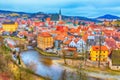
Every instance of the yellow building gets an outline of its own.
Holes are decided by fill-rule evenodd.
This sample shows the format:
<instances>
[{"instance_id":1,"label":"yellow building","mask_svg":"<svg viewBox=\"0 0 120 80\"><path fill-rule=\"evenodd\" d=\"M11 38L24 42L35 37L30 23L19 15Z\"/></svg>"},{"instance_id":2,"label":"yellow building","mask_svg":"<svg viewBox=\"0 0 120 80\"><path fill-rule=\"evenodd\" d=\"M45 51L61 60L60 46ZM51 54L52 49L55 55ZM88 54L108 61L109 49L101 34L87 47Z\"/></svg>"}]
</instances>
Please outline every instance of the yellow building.
<instances>
[{"instance_id":1,"label":"yellow building","mask_svg":"<svg viewBox=\"0 0 120 80\"><path fill-rule=\"evenodd\" d=\"M108 48L105 46L101 46L101 52L100 50L100 46L92 46L90 50L90 60L93 61L98 61L100 58L100 61L107 61L107 60L109 53ZM100 56L100 57L99 58L99 56Z\"/></svg>"},{"instance_id":2,"label":"yellow building","mask_svg":"<svg viewBox=\"0 0 120 80\"><path fill-rule=\"evenodd\" d=\"M17 22L7 21L5 22L3 22L2 25L3 30L6 31L12 32L16 31L18 27L18 23Z\"/></svg>"},{"instance_id":3,"label":"yellow building","mask_svg":"<svg viewBox=\"0 0 120 80\"><path fill-rule=\"evenodd\" d=\"M53 42L53 37L47 32L43 32L39 34L37 38L37 47L43 50L46 50L48 48L52 48L53 46L54 40Z\"/></svg>"}]
</instances>

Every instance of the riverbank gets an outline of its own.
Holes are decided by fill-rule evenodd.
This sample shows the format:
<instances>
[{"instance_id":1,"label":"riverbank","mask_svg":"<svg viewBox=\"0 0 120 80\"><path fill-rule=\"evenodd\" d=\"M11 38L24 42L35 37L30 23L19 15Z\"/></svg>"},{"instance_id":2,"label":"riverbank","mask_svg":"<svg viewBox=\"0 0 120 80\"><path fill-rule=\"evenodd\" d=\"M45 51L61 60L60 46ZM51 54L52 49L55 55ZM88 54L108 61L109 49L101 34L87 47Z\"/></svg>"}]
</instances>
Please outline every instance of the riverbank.
<instances>
[{"instance_id":1,"label":"riverbank","mask_svg":"<svg viewBox=\"0 0 120 80\"><path fill-rule=\"evenodd\" d=\"M10 38L14 40L26 41L24 40L26 39L15 37L7 36L3 36L3 38Z\"/></svg>"},{"instance_id":2,"label":"riverbank","mask_svg":"<svg viewBox=\"0 0 120 80\"><path fill-rule=\"evenodd\" d=\"M17 64L16 65L16 61L13 60L12 54L10 49L3 44L4 45L0 46L0 73L0 79L5 80L47 80L43 77L33 73L32 71ZM5 75L3 76L1 76L1 75Z\"/></svg>"},{"instance_id":3,"label":"riverbank","mask_svg":"<svg viewBox=\"0 0 120 80\"><path fill-rule=\"evenodd\" d=\"M87 77L97 78L95 80L99 79L102 80L119 80L120 78L119 74L120 76L120 71L115 71L108 68L102 69L104 68L99 68L86 66L81 69L89 76ZM60 60L53 60L54 63L57 63L61 65L66 69L70 70L68 71L73 71L78 69L79 68L74 65L71 65L74 64L75 64L75 60L74 60L72 64L67 64L68 65L64 64L64 60L62 59L58 59ZM82 60L81 63L82 64L78 63L80 65L83 64ZM69 61L70 63L70 58ZM72 63L72 60L71 61Z\"/></svg>"},{"instance_id":4,"label":"riverbank","mask_svg":"<svg viewBox=\"0 0 120 80\"><path fill-rule=\"evenodd\" d=\"M35 74L30 70L26 68L20 67L19 68L19 64L18 66L14 61L11 61L8 66L12 72L12 73L14 76L14 80L46 80L44 78Z\"/></svg>"},{"instance_id":5,"label":"riverbank","mask_svg":"<svg viewBox=\"0 0 120 80\"><path fill-rule=\"evenodd\" d=\"M53 53L45 52L40 49L36 47L34 49L40 53L40 54L44 56L55 57L59 57L57 54Z\"/></svg>"}]
</instances>

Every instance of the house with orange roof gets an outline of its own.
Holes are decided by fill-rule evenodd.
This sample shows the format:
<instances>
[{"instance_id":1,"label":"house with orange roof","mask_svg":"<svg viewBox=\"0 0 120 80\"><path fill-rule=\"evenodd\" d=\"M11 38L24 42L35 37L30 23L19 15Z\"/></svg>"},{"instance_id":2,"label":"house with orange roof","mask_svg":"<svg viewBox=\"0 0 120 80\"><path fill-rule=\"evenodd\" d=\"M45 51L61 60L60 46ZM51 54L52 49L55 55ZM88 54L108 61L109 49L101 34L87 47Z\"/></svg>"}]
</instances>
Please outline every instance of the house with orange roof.
<instances>
[{"instance_id":1,"label":"house with orange roof","mask_svg":"<svg viewBox=\"0 0 120 80\"><path fill-rule=\"evenodd\" d=\"M74 37L70 43L69 42L69 47L77 47L75 40L75 39Z\"/></svg>"},{"instance_id":2,"label":"house with orange roof","mask_svg":"<svg viewBox=\"0 0 120 80\"><path fill-rule=\"evenodd\" d=\"M114 40L120 42L120 32L115 32L112 37Z\"/></svg>"},{"instance_id":3,"label":"house with orange roof","mask_svg":"<svg viewBox=\"0 0 120 80\"><path fill-rule=\"evenodd\" d=\"M66 40L62 43L67 46L68 45L69 45L72 40Z\"/></svg>"},{"instance_id":4,"label":"house with orange roof","mask_svg":"<svg viewBox=\"0 0 120 80\"><path fill-rule=\"evenodd\" d=\"M86 51L86 45L85 41L79 38L71 37L73 38L67 37L66 38L63 43L64 43L65 48L66 47L69 47L76 48L76 51L80 53L82 53Z\"/></svg>"},{"instance_id":5,"label":"house with orange roof","mask_svg":"<svg viewBox=\"0 0 120 80\"><path fill-rule=\"evenodd\" d=\"M83 39L79 39L76 44L77 52L81 53L85 53L87 49L86 43Z\"/></svg>"},{"instance_id":6,"label":"house with orange roof","mask_svg":"<svg viewBox=\"0 0 120 80\"><path fill-rule=\"evenodd\" d=\"M100 61L98 60L105 62L103 61L107 61L109 53L109 48L108 50L107 46L92 46L90 50L90 56L89 56L91 61Z\"/></svg>"},{"instance_id":7,"label":"house with orange roof","mask_svg":"<svg viewBox=\"0 0 120 80\"><path fill-rule=\"evenodd\" d=\"M16 35L20 38L23 38L28 35L28 32L26 31L21 31Z\"/></svg>"},{"instance_id":8,"label":"house with orange roof","mask_svg":"<svg viewBox=\"0 0 120 80\"><path fill-rule=\"evenodd\" d=\"M61 33L54 35L54 40L55 46L53 46L57 49L56 50L60 49L59 50L62 48L60 47L63 42L68 35L66 32L62 32L64 33Z\"/></svg>"},{"instance_id":9,"label":"house with orange roof","mask_svg":"<svg viewBox=\"0 0 120 80\"><path fill-rule=\"evenodd\" d=\"M43 50L46 50L53 47L54 41L52 36L47 32L40 32L42 33L38 34L37 39L37 47Z\"/></svg>"},{"instance_id":10,"label":"house with orange roof","mask_svg":"<svg viewBox=\"0 0 120 80\"><path fill-rule=\"evenodd\" d=\"M34 21L32 25L36 27L44 26L46 24L44 22L38 21Z\"/></svg>"},{"instance_id":11,"label":"house with orange roof","mask_svg":"<svg viewBox=\"0 0 120 80\"><path fill-rule=\"evenodd\" d=\"M54 46L56 50L60 50L61 49L61 45L65 37L63 36L65 35L58 35L54 37L54 42L55 46Z\"/></svg>"},{"instance_id":12,"label":"house with orange roof","mask_svg":"<svg viewBox=\"0 0 120 80\"><path fill-rule=\"evenodd\" d=\"M112 35L116 32L114 30L107 29L103 30L104 34L104 35L109 36L114 36Z\"/></svg>"}]
</instances>

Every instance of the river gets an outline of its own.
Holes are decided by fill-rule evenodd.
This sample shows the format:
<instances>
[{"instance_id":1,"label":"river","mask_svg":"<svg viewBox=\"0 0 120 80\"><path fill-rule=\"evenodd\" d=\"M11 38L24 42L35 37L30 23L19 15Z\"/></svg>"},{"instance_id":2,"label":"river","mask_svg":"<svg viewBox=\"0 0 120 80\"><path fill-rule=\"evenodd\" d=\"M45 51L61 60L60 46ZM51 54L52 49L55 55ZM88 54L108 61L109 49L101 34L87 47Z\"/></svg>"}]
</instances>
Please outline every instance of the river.
<instances>
[{"instance_id":1,"label":"river","mask_svg":"<svg viewBox=\"0 0 120 80\"><path fill-rule=\"evenodd\" d=\"M76 74L74 74L70 73L70 71L66 69L61 65L57 63L54 62L55 59L61 59L59 58L53 58L45 57L41 55L36 51L30 47L29 46L29 50L27 51L25 51L21 53L21 57L24 63L28 68L32 70L39 75L40 75L51 78L53 80L62 80L66 78L68 78L65 80L76 80ZM87 80L106 80L104 77L104 79L89 77L87 77ZM95 75L97 74L92 73L91 76ZM82 79L77 79L80 80ZM90 74L89 72L88 74ZM71 76L72 74L72 78ZM75 79L72 79L73 78Z\"/></svg>"}]
</instances>

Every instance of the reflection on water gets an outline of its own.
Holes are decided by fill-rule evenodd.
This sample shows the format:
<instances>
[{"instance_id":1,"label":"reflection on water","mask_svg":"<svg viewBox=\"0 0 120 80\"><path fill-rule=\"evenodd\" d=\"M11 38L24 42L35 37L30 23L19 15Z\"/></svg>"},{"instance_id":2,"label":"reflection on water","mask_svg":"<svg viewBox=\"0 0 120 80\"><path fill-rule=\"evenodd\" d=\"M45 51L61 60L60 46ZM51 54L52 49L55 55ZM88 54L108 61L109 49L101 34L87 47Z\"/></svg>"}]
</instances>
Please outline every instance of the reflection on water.
<instances>
[{"instance_id":1,"label":"reflection on water","mask_svg":"<svg viewBox=\"0 0 120 80\"><path fill-rule=\"evenodd\" d=\"M40 75L48 77L48 76L54 80L58 80L63 70L61 66L57 64L52 64L52 60L51 60L47 58L40 57L38 52L33 50L28 50L30 51L26 51L21 54L22 59L26 65L27 66L30 68L31 65L31 63L36 65L35 68L36 68L35 72ZM34 66L31 67L32 69Z\"/></svg>"},{"instance_id":2,"label":"reflection on water","mask_svg":"<svg viewBox=\"0 0 120 80\"><path fill-rule=\"evenodd\" d=\"M77 77L75 73L68 71L70 70L65 70L62 66L56 63L53 63L52 59L43 57L36 51L34 50L27 50L29 51L25 51L21 53L21 57L26 66L32 70L36 73L43 76L51 78L53 80L83 80L81 79L76 79L76 77ZM101 79L88 78L88 80L99 80Z\"/></svg>"},{"instance_id":3,"label":"reflection on water","mask_svg":"<svg viewBox=\"0 0 120 80\"><path fill-rule=\"evenodd\" d=\"M44 65L48 66L52 66L53 62L52 63L52 59L48 58L40 58L40 63L41 61Z\"/></svg>"}]
</instances>

